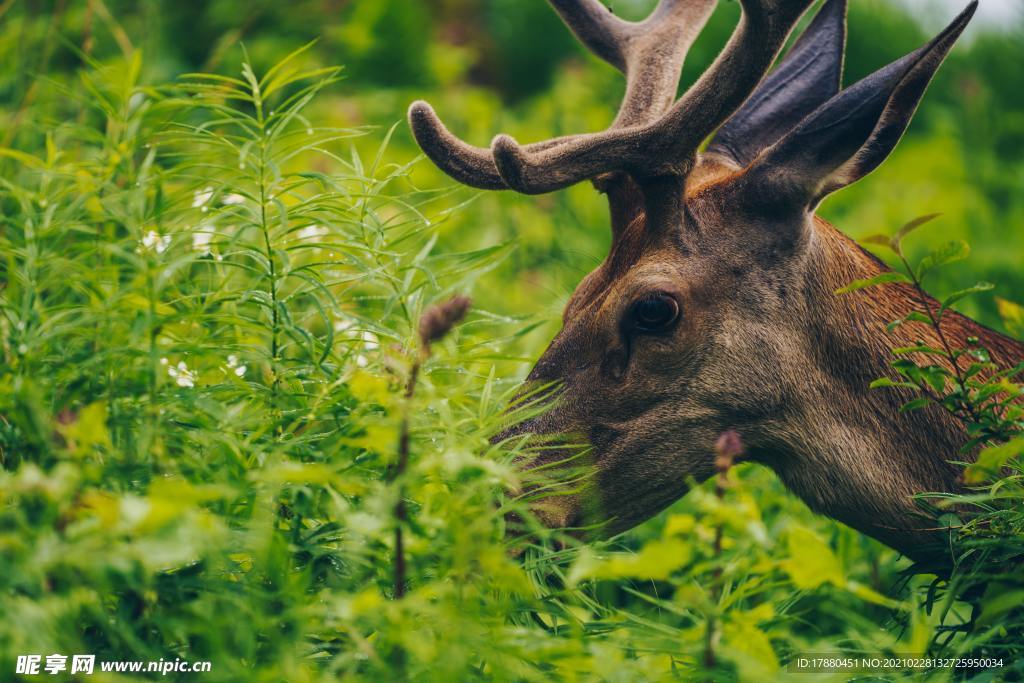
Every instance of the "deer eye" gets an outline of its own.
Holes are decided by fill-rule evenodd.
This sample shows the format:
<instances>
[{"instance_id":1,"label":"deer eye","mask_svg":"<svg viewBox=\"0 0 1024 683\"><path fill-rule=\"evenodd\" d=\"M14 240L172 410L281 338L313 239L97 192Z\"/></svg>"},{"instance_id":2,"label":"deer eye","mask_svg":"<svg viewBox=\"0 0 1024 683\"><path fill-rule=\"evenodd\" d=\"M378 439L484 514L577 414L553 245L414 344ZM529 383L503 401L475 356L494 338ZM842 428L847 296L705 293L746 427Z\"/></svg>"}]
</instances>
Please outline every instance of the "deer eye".
<instances>
[{"instance_id":1,"label":"deer eye","mask_svg":"<svg viewBox=\"0 0 1024 683\"><path fill-rule=\"evenodd\" d=\"M634 303L631 312L632 320L634 329L645 332L654 332L664 330L678 318L679 308L674 298L664 294L647 295Z\"/></svg>"}]
</instances>

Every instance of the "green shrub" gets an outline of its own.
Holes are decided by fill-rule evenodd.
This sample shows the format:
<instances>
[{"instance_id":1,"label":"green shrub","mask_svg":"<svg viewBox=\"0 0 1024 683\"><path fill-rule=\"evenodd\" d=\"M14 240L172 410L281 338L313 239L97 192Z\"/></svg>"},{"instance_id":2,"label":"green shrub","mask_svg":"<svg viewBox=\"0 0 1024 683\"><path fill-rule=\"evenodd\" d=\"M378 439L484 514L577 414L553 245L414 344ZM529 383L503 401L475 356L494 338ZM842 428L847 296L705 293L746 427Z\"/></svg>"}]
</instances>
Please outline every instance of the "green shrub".
<instances>
[{"instance_id":1,"label":"green shrub","mask_svg":"<svg viewBox=\"0 0 1024 683\"><path fill-rule=\"evenodd\" d=\"M722 472L656 520L607 544L582 547L554 531L516 557L504 535L504 514L522 510L519 443L493 446L488 439L513 417L504 413L541 321L508 317L518 302L538 300L533 274L564 255L566 282L586 260L551 239L550 223L562 219L575 236L600 205L579 193L505 213L495 199L465 204L466 195L418 190L410 156L388 152L392 131L317 126L317 96L338 78L338 70L311 68L302 49L262 74L191 74L160 88L143 85L140 53L83 71L79 85L49 83L35 120L0 155L0 351L0 671L12 671L18 654L94 653L98 660L210 660L210 681L427 680L617 680L782 678L793 655L809 652L935 654L1020 652L1019 584L991 576L970 555L1003 561L1020 553L1019 416L983 438L1004 441L967 475L982 488L967 500L981 510L957 531L964 562L948 583L921 576L895 583L907 563L882 546L812 514L763 469L729 466L724 444ZM465 293L480 295L464 321L425 351L419 321L431 306ZM516 253L492 236L537 219ZM62 110L61 97L87 105L79 116L46 118ZM599 115L563 101L557 107L566 118Z\"/></svg>"}]
</instances>

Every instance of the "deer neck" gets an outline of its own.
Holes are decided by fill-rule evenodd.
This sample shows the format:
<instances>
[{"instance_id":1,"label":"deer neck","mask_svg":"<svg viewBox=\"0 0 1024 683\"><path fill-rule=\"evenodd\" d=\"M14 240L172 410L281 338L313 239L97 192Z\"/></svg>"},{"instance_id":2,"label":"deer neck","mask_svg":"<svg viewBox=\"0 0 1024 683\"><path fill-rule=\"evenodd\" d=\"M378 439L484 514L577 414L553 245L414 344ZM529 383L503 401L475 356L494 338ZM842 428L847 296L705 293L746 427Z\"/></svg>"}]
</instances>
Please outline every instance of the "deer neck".
<instances>
[{"instance_id":1,"label":"deer neck","mask_svg":"<svg viewBox=\"0 0 1024 683\"><path fill-rule=\"evenodd\" d=\"M962 468L950 461L971 459L973 455L960 452L968 438L961 422L937 405L901 413L899 407L916 396L907 390L867 387L873 379L894 374L889 365L893 348L924 340L928 345L941 346L935 330L916 322L887 333L886 324L920 307L919 293L907 285L889 284L837 297L833 291L856 279L867 278L887 269L883 264L822 220L816 220L805 290L806 309L801 317L800 377L791 382L792 413L770 437L767 460L786 485L815 510L876 538L916 560L942 561L942 533L913 497L922 492L958 492ZM1024 346L957 313L944 319L942 331L952 346L965 347L967 337L976 336L1001 365L1014 363L1024 356Z\"/></svg>"}]
</instances>

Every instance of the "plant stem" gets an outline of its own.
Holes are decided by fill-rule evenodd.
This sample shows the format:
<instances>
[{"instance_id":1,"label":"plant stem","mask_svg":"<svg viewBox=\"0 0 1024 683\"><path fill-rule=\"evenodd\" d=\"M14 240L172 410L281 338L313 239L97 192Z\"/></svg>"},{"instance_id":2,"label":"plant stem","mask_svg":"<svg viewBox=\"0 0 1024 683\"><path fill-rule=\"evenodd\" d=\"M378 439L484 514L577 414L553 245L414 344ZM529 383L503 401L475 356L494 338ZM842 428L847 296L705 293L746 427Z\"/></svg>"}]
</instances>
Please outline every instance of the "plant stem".
<instances>
[{"instance_id":1,"label":"plant stem","mask_svg":"<svg viewBox=\"0 0 1024 683\"><path fill-rule=\"evenodd\" d=\"M421 352L412 365L404 393L404 404L400 430L397 462L392 479L398 483L397 500L394 511L396 522L394 540L395 553L394 572L394 599L400 599L405 595L406 569L404 550L403 528L407 520L407 512L404 499L404 488L402 478L408 466L410 447L410 417L411 403L415 393L415 388L422 362L427 352Z\"/></svg>"},{"instance_id":2,"label":"plant stem","mask_svg":"<svg viewBox=\"0 0 1024 683\"><path fill-rule=\"evenodd\" d=\"M268 263L269 293L271 305L271 369L273 377L271 388L271 408L277 413L279 383L279 347L280 323L278 307L276 266L267 215L267 206L268 196L267 191L266 166L267 146L266 121L264 117L262 99L258 84L254 82L252 92L259 126L259 167L258 176L259 194L260 228L263 237L265 253ZM280 433L281 425L277 423L277 429Z\"/></svg>"},{"instance_id":3,"label":"plant stem","mask_svg":"<svg viewBox=\"0 0 1024 683\"><path fill-rule=\"evenodd\" d=\"M266 217L266 200L264 176L264 160L261 152L260 171L260 214L261 228L264 239L265 250L268 261L269 292L272 306L271 315L272 328L271 345L271 367L273 375L272 394L275 405L279 381L278 363L279 345L279 318L277 294L276 268L270 235Z\"/></svg>"},{"instance_id":4,"label":"plant stem","mask_svg":"<svg viewBox=\"0 0 1024 683\"><path fill-rule=\"evenodd\" d=\"M939 339L947 358L953 367L954 378L961 392L961 409L965 411L973 422L978 422L979 417L969 399L969 390L959 364L959 360L952 348L941 326L940 320L935 314L929 302L921 281L910 265L905 256L900 251L899 256L912 282L919 301Z\"/></svg>"},{"instance_id":5,"label":"plant stem","mask_svg":"<svg viewBox=\"0 0 1024 683\"><path fill-rule=\"evenodd\" d=\"M710 590L713 602L712 611L708 617L705 640L704 659L704 666L708 669L713 669L716 665L717 660L715 650L718 638L718 622L716 612L721 595L721 582L723 571L721 565L721 559L724 530L724 524L720 522L716 525L713 546L714 568L712 572L712 582ZM717 452L715 463L717 474L715 481L715 495L719 505L723 504L725 493L728 486L727 475L728 471L732 465L734 455L727 452L720 439L716 447Z\"/></svg>"}]
</instances>

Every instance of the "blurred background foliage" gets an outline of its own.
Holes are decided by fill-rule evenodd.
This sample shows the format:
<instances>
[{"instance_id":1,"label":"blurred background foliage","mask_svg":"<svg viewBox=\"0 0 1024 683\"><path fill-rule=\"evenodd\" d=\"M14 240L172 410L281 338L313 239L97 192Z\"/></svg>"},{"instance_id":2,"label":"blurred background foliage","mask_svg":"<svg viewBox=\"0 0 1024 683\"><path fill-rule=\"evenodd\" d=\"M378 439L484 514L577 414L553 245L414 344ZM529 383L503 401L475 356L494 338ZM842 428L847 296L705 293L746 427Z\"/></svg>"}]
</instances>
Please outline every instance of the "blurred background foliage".
<instances>
[{"instance_id":1,"label":"blurred background foliage","mask_svg":"<svg viewBox=\"0 0 1024 683\"><path fill-rule=\"evenodd\" d=\"M741 466L723 501L709 484L611 546L551 553L512 559L505 553L493 491L519 483L506 460L487 449L486 436L501 420L502 401L557 329L562 305L582 276L602 260L609 242L605 202L586 184L551 196L529 197L460 189L422 160L402 119L411 100L428 98L455 132L480 145L502 130L525 142L606 126L624 87L617 72L583 52L546 4L537 0L210 0L9 0L0 3L0 147L3 153L4 369L0 376L0 562L6 623L0 630L0 665L33 648L93 649L110 657L213 659L213 680L326 680L333 677L540 680L551 678L649 680L691 670L705 655L704 633L715 620L722 641L707 676L768 681L792 652L820 650L923 652L949 614L912 600L929 582L899 577L908 563L869 539L811 513L766 471ZM968 266L941 271L928 286L939 295L985 279L997 284L995 296L1021 300L1024 208L1024 21L1019 13L997 29L974 30L941 69L905 139L878 172L827 200L819 212L853 237L891 231L918 215L942 211L933 239L967 239L975 251ZM413 592L400 604L391 600L391 509L399 494L391 472L400 387L419 312L430 300L468 290L476 302L462 333L439 349L414 405L414 468L403 494L416 503L409 548ZM226 165L241 146L245 158L282 113L269 110L262 125L244 124L251 98L227 115L193 71L241 79L246 62L258 76L313 39L289 64L299 72L344 65L338 79L322 83L286 132L302 151L271 171ZM926 41L925 18L884 0L851 1L845 83L849 84ZM737 3L724 0L687 59L681 87L691 83L722 47L739 14ZM993 295L963 300L963 311L1002 328ZM281 287L282 304L265 301L263 285L296 272L314 277ZM220 150L197 125L213 120L239 139ZM654 0L614 0L616 13L641 18ZM219 264L220 257L256 268L250 280ZM272 228L256 209L271 206L282 215ZM710 550L719 529L726 534L721 553Z\"/></svg>"},{"instance_id":2,"label":"blurred background foliage","mask_svg":"<svg viewBox=\"0 0 1024 683\"><path fill-rule=\"evenodd\" d=\"M428 98L456 133L479 145L504 130L523 142L604 127L614 114L624 84L616 71L583 51L545 3L528 0L356 0L277 2L218 0L202 3L89 1L73 2L9 2L2 6L3 40L0 44L0 113L5 143L25 144L44 135L48 121L83 115L73 100L56 98L40 106L41 80L71 83L84 57L104 64L136 49L144 54L142 82L165 82L191 70L238 74L244 49L257 72L311 39L318 43L302 57L309 66L344 65L344 80L318 99L312 115L329 125L382 127L401 120L412 99ZM854 238L899 225L919 214L941 212L946 236L968 239L977 253L973 272L962 281L934 282L938 289L952 289L979 275L999 284L997 295L1021 290L1024 276L1019 259L1024 237L1016 227L1024 217L1024 97L1018 69L1024 58L1021 12L1009 13L1000 27L972 30L940 70L905 139L882 168L860 183L828 199L819 212ZM603 258L608 239L602 199L582 185L555 197L524 198L505 193L483 195L442 232L445 243L482 246L517 239L519 248L493 282L502 282L501 300L510 310L535 312L538 300L556 312L581 275ZM914 18L903 6L882 0L852 1L844 82L849 84L922 44L929 37L919 18L933 25L956 12L955 3L942 3L943 17ZM738 4L725 0L688 56L680 87L685 88L704 70L728 37L738 15ZM386 159L403 163L418 152L404 124L398 128ZM623 17L640 18L655 4L653 0L615 0L612 8ZM967 312L999 326L992 297L965 303ZM449 181L424 162L412 178L419 187L439 187ZM366 150L375 144L372 135L359 144ZM22 120L31 105L34 121ZM551 333L550 327L536 333L538 339Z\"/></svg>"}]
</instances>

